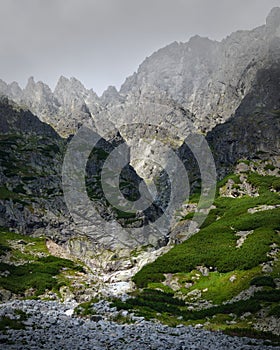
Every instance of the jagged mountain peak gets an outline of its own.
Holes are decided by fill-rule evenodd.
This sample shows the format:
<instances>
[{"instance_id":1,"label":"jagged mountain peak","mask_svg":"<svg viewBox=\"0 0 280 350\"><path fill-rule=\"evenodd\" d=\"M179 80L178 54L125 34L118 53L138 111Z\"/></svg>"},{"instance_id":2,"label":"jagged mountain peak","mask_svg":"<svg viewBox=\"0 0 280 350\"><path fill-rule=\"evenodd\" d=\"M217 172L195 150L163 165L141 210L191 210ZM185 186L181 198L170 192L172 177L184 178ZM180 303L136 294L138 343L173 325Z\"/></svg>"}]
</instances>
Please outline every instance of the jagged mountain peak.
<instances>
[{"instance_id":1,"label":"jagged mountain peak","mask_svg":"<svg viewBox=\"0 0 280 350\"><path fill-rule=\"evenodd\" d=\"M270 12L267 17L266 20L266 26L272 28L277 29L280 25L280 7L274 7Z\"/></svg>"},{"instance_id":2,"label":"jagged mountain peak","mask_svg":"<svg viewBox=\"0 0 280 350\"><path fill-rule=\"evenodd\" d=\"M62 75L58 80L58 81L54 90L54 94L57 94L59 90L64 89L69 89L72 91L70 92L77 91L85 91L87 90L83 84L76 78L73 77L69 78L68 78Z\"/></svg>"},{"instance_id":3,"label":"jagged mountain peak","mask_svg":"<svg viewBox=\"0 0 280 350\"><path fill-rule=\"evenodd\" d=\"M14 81L13 82L9 84L11 90L17 92L21 91L21 89L18 83Z\"/></svg>"},{"instance_id":4,"label":"jagged mountain peak","mask_svg":"<svg viewBox=\"0 0 280 350\"><path fill-rule=\"evenodd\" d=\"M33 93L35 89L35 92L40 92L44 94L48 94L48 95L52 94L52 92L49 86L45 83L41 81L37 81L37 83L32 75L31 77L29 77L26 87L23 90L24 94ZM27 96L31 99L33 98L31 96ZM11 84L10 86L12 87Z\"/></svg>"},{"instance_id":5,"label":"jagged mountain peak","mask_svg":"<svg viewBox=\"0 0 280 350\"><path fill-rule=\"evenodd\" d=\"M208 38L209 37L203 37L199 35L193 35L185 45L189 46L190 47L203 46L201 45L208 47L206 46L211 46L217 42L213 40Z\"/></svg>"},{"instance_id":6,"label":"jagged mountain peak","mask_svg":"<svg viewBox=\"0 0 280 350\"><path fill-rule=\"evenodd\" d=\"M36 84L35 81L34 76L30 76L28 79L26 87L29 86L34 86Z\"/></svg>"},{"instance_id":7,"label":"jagged mountain peak","mask_svg":"<svg viewBox=\"0 0 280 350\"><path fill-rule=\"evenodd\" d=\"M61 75L58 80L58 83L68 82L69 80L69 78L68 78L63 75Z\"/></svg>"},{"instance_id":8,"label":"jagged mountain peak","mask_svg":"<svg viewBox=\"0 0 280 350\"><path fill-rule=\"evenodd\" d=\"M15 99L15 100L20 96L22 95L22 90L18 83L17 82L13 82L9 84L0 79L0 94L6 96L10 97L11 99Z\"/></svg>"},{"instance_id":9,"label":"jagged mountain peak","mask_svg":"<svg viewBox=\"0 0 280 350\"><path fill-rule=\"evenodd\" d=\"M103 93L101 97L101 100L104 105L118 101L122 98L121 97L118 91L115 86L109 86Z\"/></svg>"}]
</instances>

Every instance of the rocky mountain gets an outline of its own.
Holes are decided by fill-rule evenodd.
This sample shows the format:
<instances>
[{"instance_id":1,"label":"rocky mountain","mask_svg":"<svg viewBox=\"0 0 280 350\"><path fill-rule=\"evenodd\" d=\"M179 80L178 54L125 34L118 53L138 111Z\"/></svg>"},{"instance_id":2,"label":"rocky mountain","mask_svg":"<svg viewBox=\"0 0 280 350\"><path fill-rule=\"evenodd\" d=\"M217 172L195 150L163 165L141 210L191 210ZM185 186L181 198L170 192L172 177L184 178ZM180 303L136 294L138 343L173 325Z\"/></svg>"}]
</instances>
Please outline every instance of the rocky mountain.
<instances>
[{"instance_id":1,"label":"rocky mountain","mask_svg":"<svg viewBox=\"0 0 280 350\"><path fill-rule=\"evenodd\" d=\"M126 95L143 89L147 86L151 86L165 92L195 116L193 121L196 128L203 131L208 130L231 117L243 99L249 92L259 70L264 67L273 63L279 64L280 26L280 8L274 8L267 18L265 25L250 31L239 31L232 34L220 42L214 41L196 36L186 43L179 43L175 42L153 54L142 63L136 73L127 79L121 88L120 93Z\"/></svg>"},{"instance_id":2,"label":"rocky mountain","mask_svg":"<svg viewBox=\"0 0 280 350\"><path fill-rule=\"evenodd\" d=\"M185 43L174 43L154 53L141 64L137 72L127 79L119 91L111 86L99 97L76 79L61 77L53 91L45 84L30 78L24 90L15 82L10 84L0 81L0 113L0 226L4 227L0 252L2 261L0 279L9 291L0 291L3 298L19 292L29 296L34 292L37 296L87 301L95 295L119 295L134 290L136 297L115 304L116 308L140 311L146 318L157 317L163 322L190 325L202 320L205 327L219 327L220 323L243 326L251 330L264 329L279 334L277 327L279 287L279 251L280 97L280 8L274 8L268 16L265 25L250 31L239 31L218 42L196 36ZM33 292L27 288L34 280L29 276L20 290L12 281L27 267L16 267L30 264L30 272L39 273L42 278ZM50 254L79 260L90 271L88 284L77 266L45 255L48 248ZM68 265L78 282L68 284L63 277L63 286L55 281ZM41 276L44 258L51 264L53 276ZM39 244L39 251L29 251L28 243ZM88 314L94 313L91 302L83 306ZM23 234L20 239L8 230ZM47 248L43 245L43 237L48 237ZM268 323L262 326L262 314ZM258 320L254 329L249 325ZM60 292L66 286L67 293Z\"/></svg>"},{"instance_id":3,"label":"rocky mountain","mask_svg":"<svg viewBox=\"0 0 280 350\"><path fill-rule=\"evenodd\" d=\"M149 182L159 176L160 170L154 163L153 158L162 159L162 167L166 166L168 149L176 149L181 146L190 132L206 132L234 116L236 111L240 114L246 115L254 113L261 109L275 109L276 105L269 104L271 100L266 91L266 86L255 86L265 70L277 70L279 66L280 36L280 8L273 8L266 20L266 24L251 31L239 31L218 42L197 36L192 38L186 43L173 43L153 54L142 63L136 73L127 79L119 91L110 86L100 98L91 90L87 90L77 79L61 77L53 92L43 83L30 78L26 87L21 90L16 82L9 85L1 81L0 92L20 104L26 106L43 121L51 124L60 135L67 136L74 133L89 120L93 120L95 129L104 139L115 129L119 131L121 136L130 146L130 162L140 177ZM151 142L145 142L142 135L146 136L149 123L154 130L149 132L149 140L153 142L153 157L151 157ZM267 79L274 79L272 72ZM259 97L258 87L262 89ZM275 85L274 94L277 89Z\"/></svg>"},{"instance_id":4,"label":"rocky mountain","mask_svg":"<svg viewBox=\"0 0 280 350\"><path fill-rule=\"evenodd\" d=\"M61 76L53 93L47 85L40 81L39 82L35 82L33 77L29 78L28 82L25 88L21 89L17 83L7 84L1 80L0 85L1 94L6 96L19 104L27 107L28 108L43 121L53 126L61 135L66 136L75 132L82 122L90 118L89 108L94 111L97 107L98 97L92 90L88 90L75 78L68 79L62 76Z\"/></svg>"},{"instance_id":5,"label":"rocky mountain","mask_svg":"<svg viewBox=\"0 0 280 350\"><path fill-rule=\"evenodd\" d=\"M221 42L214 42L206 38L194 37L187 43L174 43L158 51L144 61L135 74L127 79L119 92L113 87L109 87L100 98L91 90L87 90L77 79L61 77L53 91L45 84L30 78L25 88L21 89L17 83L6 84L0 81L0 92L38 116L40 120L54 127L60 135L41 122L29 112L3 103L2 122L4 167L12 163L16 176L10 180L4 175L1 182L7 191L14 192L16 182L26 192L39 196L33 187L39 187L43 198L37 207L40 219L44 216L40 207L53 209L58 220L50 231L58 233L58 237L80 233L93 234L107 244L110 240L106 232L118 230L122 247L128 236L120 234L122 225L128 220L132 228L143 227L160 216L167 206L170 199L171 189L165 168L177 168L176 153L189 174L191 189L201 183L201 170L193 156L189 142L192 132L211 129L206 138L213 153L218 175L223 178L240 158L253 158L258 155L268 158L278 154L279 148L279 106L280 8L274 8L268 16L265 25L250 31L240 31L232 34ZM101 138L99 148L91 153L90 160L87 164L87 192L82 197L78 194L72 202L84 212L83 201L89 194L92 201L98 204L98 213L109 222L118 219L118 229L114 225L105 232L102 225L97 230L97 220L90 219L88 225L82 220L74 227L62 197L61 171L66 148L73 142L71 137L67 141L60 138L79 130L76 137L87 140L87 122ZM157 183L157 188L147 185L155 198L155 206L146 213L129 214L126 218L121 212L113 210L101 188L101 170L108 155L123 144L129 146L128 166L122 174L123 193L134 198L139 196L138 188L140 183ZM21 232L31 232L32 220L39 221L23 205L20 209L8 209L2 225L17 227ZM33 172L43 179L43 188L36 179L26 185L25 174L20 176L22 163L30 165ZM42 133L46 134L46 148L36 146ZM51 203L46 204L48 193L55 193ZM167 224L164 230L166 237L170 232L171 226ZM42 228L46 228L50 222L48 214ZM151 236L138 244L151 243ZM180 190L176 200L186 194ZM80 158L74 151L71 160ZM49 165L36 169L37 163ZM31 155L27 152L22 156L22 151L30 148ZM10 140L15 134L22 140ZM144 233L139 228L138 238ZM9 205L5 202L3 210ZM38 136L34 134L38 127ZM49 177L56 180L51 183ZM50 183L56 188L49 188ZM169 215L174 216L175 210Z\"/></svg>"},{"instance_id":6,"label":"rocky mountain","mask_svg":"<svg viewBox=\"0 0 280 350\"><path fill-rule=\"evenodd\" d=\"M139 146L138 141L146 131L146 124L155 125L154 137L159 126L169 130L169 137L162 130L158 139L167 141L168 147L175 144L180 145L191 131L199 130L204 132L231 118L242 102L242 111L253 91L257 78L265 68L279 66L280 34L280 8L274 8L266 19L266 24L251 31L239 31L218 42L196 36L186 43L174 43L154 53L141 64L137 72L126 80L119 92L113 87L109 87L100 98L91 90L87 90L77 79L61 77L53 93L42 81L35 83L33 78L29 79L27 86L22 91L16 83L8 85L1 81L0 92L20 104L25 105L43 121L52 125L63 137L73 133L88 120L93 119L97 131L105 138L108 129L116 128L131 148L131 163L140 176L149 181L156 176L157 170L155 166L149 166L150 146L142 142ZM260 103L257 95L248 107L251 112L267 104L265 97ZM154 146L155 154L164 159L166 152L158 141ZM132 128L127 125L139 122L144 125ZM147 157L139 162L143 154ZM264 86L261 96L265 96ZM275 107L271 105L267 109Z\"/></svg>"},{"instance_id":7,"label":"rocky mountain","mask_svg":"<svg viewBox=\"0 0 280 350\"><path fill-rule=\"evenodd\" d=\"M62 135L68 135L74 132L86 120L91 117L96 118L99 113L104 114L105 109L108 113L108 118L113 120L116 106L126 110L125 114L134 113L131 109L143 94L148 106L155 99L161 100L162 94L179 105L184 110L185 118L192 122L192 128L204 132L225 121L233 115L243 99L250 91L259 71L264 67L279 63L280 31L280 8L274 8L267 17L266 24L250 31L237 31L219 42L197 36L193 37L186 43L175 42L155 52L140 65L138 71L126 79L119 92L113 87L109 87L100 98L92 90L88 90L75 78L68 79L64 77L60 78L53 92L42 82L35 83L33 78L29 79L26 87L22 90L15 81L9 85L2 81L0 83L0 92L18 103L26 105L30 110L42 120L50 124ZM148 118L152 111L147 106L141 118ZM166 113L161 114L159 110L159 117L165 117ZM151 94L151 99L147 96Z\"/></svg>"}]
</instances>

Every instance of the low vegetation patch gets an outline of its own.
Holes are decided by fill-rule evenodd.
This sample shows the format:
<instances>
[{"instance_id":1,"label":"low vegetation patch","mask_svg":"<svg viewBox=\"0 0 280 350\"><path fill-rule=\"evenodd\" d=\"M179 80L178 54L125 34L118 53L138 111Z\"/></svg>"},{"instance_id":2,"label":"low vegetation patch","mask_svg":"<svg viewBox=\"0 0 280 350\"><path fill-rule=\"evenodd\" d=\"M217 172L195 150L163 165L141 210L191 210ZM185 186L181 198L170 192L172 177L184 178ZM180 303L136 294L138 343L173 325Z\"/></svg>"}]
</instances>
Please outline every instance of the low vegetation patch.
<instances>
[{"instance_id":1,"label":"low vegetation patch","mask_svg":"<svg viewBox=\"0 0 280 350\"><path fill-rule=\"evenodd\" d=\"M74 311L76 315L84 317L87 317L95 314L94 306L94 303L98 302L98 299L96 298L94 299L89 300L91 301L81 303L76 307Z\"/></svg>"},{"instance_id":2,"label":"low vegetation patch","mask_svg":"<svg viewBox=\"0 0 280 350\"><path fill-rule=\"evenodd\" d=\"M25 327L23 321L27 320L28 316L26 313L21 310L16 310L18 309L14 310L14 316L13 318L6 316L1 316L0 319L0 331L4 333L9 329L13 329L18 330L26 328Z\"/></svg>"},{"instance_id":3,"label":"low vegetation patch","mask_svg":"<svg viewBox=\"0 0 280 350\"><path fill-rule=\"evenodd\" d=\"M205 324L205 328L215 330L228 330L229 334L250 336L277 340L272 334L255 331L252 327L253 322L261 309L266 310L266 316L279 317L279 309L280 291L276 285L276 279L280 277L279 253L275 248L280 246L280 209L274 206L280 204L279 190L280 186L280 178L273 176L263 176L256 173L247 173L247 181L258 190L259 196L253 196L243 195L242 197L234 198L219 195L219 188L223 186L231 179L237 184L241 183L239 175L231 175L222 180L218 185L216 197L214 204L216 208L211 210L199 232L184 242L175 246L168 252L160 257L156 261L145 266L135 275L133 279L138 289L126 302L115 301L114 305L120 310L131 310L148 319L156 318L172 326L182 323L186 325ZM262 288L245 299L229 302L240 293L252 287ZM273 206L261 211L253 212L247 209L260 207L261 206ZM206 308L202 306L197 309L192 307L201 302L213 303ZM189 198L191 203L197 203L199 198L198 192ZM240 237L239 232L244 232L245 237L241 245L236 243ZM190 212L181 221L193 219L194 213ZM269 271L262 268L269 262ZM207 273L202 273L201 267L206 269ZM274 248L274 258L271 252ZM245 235L248 231L251 235Z\"/></svg>"},{"instance_id":4,"label":"low vegetation patch","mask_svg":"<svg viewBox=\"0 0 280 350\"><path fill-rule=\"evenodd\" d=\"M263 286L274 287L272 288L276 287L276 285L272 277L270 276L258 276L254 278L253 278L251 282L249 283L252 285L259 286Z\"/></svg>"},{"instance_id":5,"label":"low vegetation patch","mask_svg":"<svg viewBox=\"0 0 280 350\"><path fill-rule=\"evenodd\" d=\"M167 253L159 258L154 262L146 266L134 276L134 281L139 288L147 287L150 282L159 282L163 281L162 273L176 273L181 272L188 273L194 269L199 265L216 268L220 272L228 272L236 270L249 270L270 259L267 255L271 248L269 247L274 243L280 246L280 238L276 231L280 229L280 208L257 212L253 214L248 213L248 209L256 207L260 205L274 205L280 203L279 195L271 190L275 184L279 179L273 176L263 176L253 173L248 175L249 182L258 187L261 195L257 197L230 198L217 196L215 203L216 208L211 211L206 221L199 232L183 243L174 247ZM237 237L235 232L253 230L253 233L249 235L240 248L236 247Z\"/></svg>"},{"instance_id":6,"label":"low vegetation patch","mask_svg":"<svg viewBox=\"0 0 280 350\"><path fill-rule=\"evenodd\" d=\"M70 260L53 256L48 253L46 246L45 238L36 238L20 235L2 228L0 231L0 248L1 257L0 268L0 283L1 287L15 294L23 296L27 290L32 290L31 295L36 297L42 294L47 290L53 290L59 294L59 288L64 285L68 285L69 283L66 278L61 278L63 272L67 271L76 273L85 271L82 266Z\"/></svg>"}]
</instances>

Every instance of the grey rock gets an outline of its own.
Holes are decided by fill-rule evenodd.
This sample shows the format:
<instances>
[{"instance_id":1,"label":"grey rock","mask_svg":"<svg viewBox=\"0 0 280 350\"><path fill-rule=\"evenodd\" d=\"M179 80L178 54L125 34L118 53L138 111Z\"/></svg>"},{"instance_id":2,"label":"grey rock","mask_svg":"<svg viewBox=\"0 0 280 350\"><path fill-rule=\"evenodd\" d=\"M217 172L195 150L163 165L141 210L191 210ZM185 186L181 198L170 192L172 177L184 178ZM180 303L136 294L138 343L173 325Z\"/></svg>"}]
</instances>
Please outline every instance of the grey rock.
<instances>
[{"instance_id":1,"label":"grey rock","mask_svg":"<svg viewBox=\"0 0 280 350\"><path fill-rule=\"evenodd\" d=\"M212 350L227 349L251 349L252 340L245 338L230 337L218 332L211 332L184 326L182 325L172 328L157 323L149 322L143 320L139 323L127 325L123 325L108 321L102 321L96 322L89 320L84 321L70 317L66 318L63 323L59 323L55 324L51 323L54 314L58 317L64 314L65 310L65 305L58 303L30 300L26 301L16 301L6 304L0 305L0 316L11 312L15 309L20 309L29 313L28 324L33 326L20 330L8 330L7 334L0 336L1 341L5 349L22 349L26 348L23 342L28 343L28 349L85 349L104 349L105 346L110 346L117 350L140 349L158 349L164 347L166 349L208 349ZM279 349L279 347L264 345L262 340L254 340L254 349L258 350L265 349ZM271 320L272 324L276 325L275 320ZM12 339L13 343L9 344ZM260 323L257 327L261 327Z\"/></svg>"}]
</instances>

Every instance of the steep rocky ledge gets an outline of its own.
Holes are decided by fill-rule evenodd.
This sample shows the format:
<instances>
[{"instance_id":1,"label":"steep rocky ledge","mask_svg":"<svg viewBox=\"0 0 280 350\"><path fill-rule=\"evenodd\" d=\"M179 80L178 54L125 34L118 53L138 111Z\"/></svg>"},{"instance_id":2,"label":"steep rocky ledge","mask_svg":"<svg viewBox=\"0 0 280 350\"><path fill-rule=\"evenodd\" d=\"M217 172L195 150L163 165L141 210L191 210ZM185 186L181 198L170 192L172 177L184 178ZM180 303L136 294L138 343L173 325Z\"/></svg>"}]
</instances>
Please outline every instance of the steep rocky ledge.
<instances>
[{"instance_id":1,"label":"steep rocky ledge","mask_svg":"<svg viewBox=\"0 0 280 350\"><path fill-rule=\"evenodd\" d=\"M280 76L280 65L275 64L270 67L268 67L259 71L250 91L245 97L236 111L235 116L223 124L215 127L212 131L208 133L206 138L212 150L220 177L225 176L238 159L250 159L257 157L260 159L270 159L279 154L280 146L280 100L279 96Z\"/></svg>"}]
</instances>

